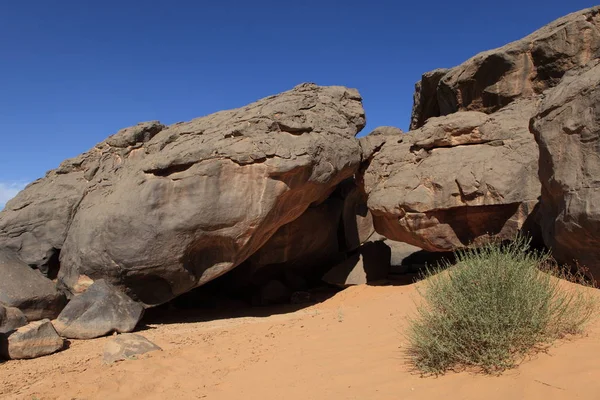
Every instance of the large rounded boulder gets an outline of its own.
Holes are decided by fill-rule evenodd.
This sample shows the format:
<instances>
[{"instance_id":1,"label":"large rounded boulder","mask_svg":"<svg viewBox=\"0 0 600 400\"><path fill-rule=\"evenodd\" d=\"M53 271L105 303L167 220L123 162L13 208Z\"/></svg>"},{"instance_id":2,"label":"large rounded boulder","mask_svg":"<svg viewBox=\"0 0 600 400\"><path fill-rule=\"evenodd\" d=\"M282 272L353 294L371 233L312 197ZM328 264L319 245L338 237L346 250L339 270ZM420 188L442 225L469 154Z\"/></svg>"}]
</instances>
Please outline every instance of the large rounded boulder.
<instances>
[{"instance_id":1,"label":"large rounded boulder","mask_svg":"<svg viewBox=\"0 0 600 400\"><path fill-rule=\"evenodd\" d=\"M297 219L310 207L323 203L341 181L353 176L361 161L361 149L355 136L366 124L359 92L342 87L320 87L313 84L304 84L282 94L269 97L239 109L224 111L191 121L166 127L157 122L146 123L122 130L75 159L65 161L61 166L27 188L8 204L0 216L0 247L12 248L30 265L44 270L53 265L50 259L57 259L59 282L73 291L81 279L104 279L147 305L160 304L209 281L236 267L263 246L279 228Z\"/></svg>"}]
</instances>

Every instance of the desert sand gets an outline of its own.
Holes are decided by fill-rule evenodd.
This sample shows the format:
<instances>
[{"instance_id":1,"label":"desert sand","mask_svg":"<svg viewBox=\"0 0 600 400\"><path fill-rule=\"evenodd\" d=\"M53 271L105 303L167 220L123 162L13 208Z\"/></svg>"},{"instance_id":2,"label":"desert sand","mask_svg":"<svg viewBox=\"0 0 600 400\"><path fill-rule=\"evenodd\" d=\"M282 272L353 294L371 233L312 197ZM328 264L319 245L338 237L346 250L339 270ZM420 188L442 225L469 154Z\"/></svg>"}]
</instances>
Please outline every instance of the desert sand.
<instances>
[{"instance_id":1,"label":"desert sand","mask_svg":"<svg viewBox=\"0 0 600 400\"><path fill-rule=\"evenodd\" d=\"M597 319L588 326L586 336L557 342L547 352L533 356L518 367L498 377L465 372L451 373L441 377L423 377L411 370L405 359L404 350L407 342L402 335L408 319L414 312L418 294L415 284L379 286L356 286L338 293L320 303L296 310L276 308L256 308L247 310L245 316L231 318L231 313L216 314L198 311L174 311L158 323L149 323L139 332L164 350L108 366L102 363L102 349L108 338L86 341L72 341L66 351L34 360L0 363L0 399L286 399L478 399L600 399L600 323ZM600 290L593 295L600 297Z\"/></svg>"}]
</instances>

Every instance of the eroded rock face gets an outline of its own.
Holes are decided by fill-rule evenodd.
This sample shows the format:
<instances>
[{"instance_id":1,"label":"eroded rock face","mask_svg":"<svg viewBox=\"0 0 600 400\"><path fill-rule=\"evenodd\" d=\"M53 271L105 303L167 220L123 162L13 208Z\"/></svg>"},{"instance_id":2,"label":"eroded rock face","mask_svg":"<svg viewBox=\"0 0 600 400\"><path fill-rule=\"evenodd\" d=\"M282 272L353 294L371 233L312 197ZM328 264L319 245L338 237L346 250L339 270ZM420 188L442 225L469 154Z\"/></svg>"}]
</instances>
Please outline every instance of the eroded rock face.
<instances>
[{"instance_id":1,"label":"eroded rock face","mask_svg":"<svg viewBox=\"0 0 600 400\"><path fill-rule=\"evenodd\" d=\"M389 137L374 155L363 177L365 189L369 197L368 206L372 213L376 231L389 239L405 242L429 251L450 251L494 238L508 239L532 222L534 210L540 195L540 184L537 177L538 159L537 145L528 128L528 122L536 107L537 99L516 101L492 115L474 111L458 112L444 117L432 118L420 129L407 133L399 139Z\"/></svg>"},{"instance_id":2,"label":"eroded rock face","mask_svg":"<svg viewBox=\"0 0 600 400\"><path fill-rule=\"evenodd\" d=\"M39 272L34 270L18 258L16 254L10 251L0 250L0 302L7 306L20 309L25 315L29 321L33 321L48 318L55 318L61 311L66 304L67 300L64 294L57 290L55 283L46 278Z\"/></svg>"},{"instance_id":3,"label":"eroded rock face","mask_svg":"<svg viewBox=\"0 0 600 400\"><path fill-rule=\"evenodd\" d=\"M411 121L411 130L421 127L428 118L469 110L491 113L496 111L517 99L532 97L557 84L565 73L571 69L583 65L600 56L600 7L594 7L565 16L555 21L524 38L497 49L480 53L459 66L448 70L437 70L423 75L422 79L416 86L414 106Z\"/></svg>"},{"instance_id":4,"label":"eroded rock face","mask_svg":"<svg viewBox=\"0 0 600 400\"><path fill-rule=\"evenodd\" d=\"M574 264L577 260L581 266L588 267L596 280L600 279L600 79L600 65L596 62L583 71L579 70L565 77L561 84L547 92L532 121L531 128L540 147L539 177L542 184L541 219L542 230L545 243L552 249L553 256L561 262Z\"/></svg>"},{"instance_id":5,"label":"eroded rock face","mask_svg":"<svg viewBox=\"0 0 600 400\"><path fill-rule=\"evenodd\" d=\"M166 127L156 122L145 123L121 131L75 159L65 161L60 167L28 187L9 203L0 215L0 246L15 250L29 265L49 270L60 253L59 281L73 292L81 274L93 280L105 279L147 305L160 304L203 284L234 268L258 250L282 226L295 220L311 206L322 203L340 182L353 176L361 161L361 150L355 136L364 126L366 120L358 91L341 87L321 87L305 83L288 92L267 98L239 109L221 112L191 121Z\"/></svg>"}]
</instances>

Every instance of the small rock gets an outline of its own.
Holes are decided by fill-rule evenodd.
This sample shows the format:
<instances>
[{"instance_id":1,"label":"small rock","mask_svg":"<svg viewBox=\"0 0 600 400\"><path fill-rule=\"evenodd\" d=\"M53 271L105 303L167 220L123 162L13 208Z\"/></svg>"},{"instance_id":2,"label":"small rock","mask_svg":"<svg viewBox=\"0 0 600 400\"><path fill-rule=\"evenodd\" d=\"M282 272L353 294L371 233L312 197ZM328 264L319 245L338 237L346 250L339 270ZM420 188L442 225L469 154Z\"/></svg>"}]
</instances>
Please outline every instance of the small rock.
<instances>
[{"instance_id":1,"label":"small rock","mask_svg":"<svg viewBox=\"0 0 600 400\"><path fill-rule=\"evenodd\" d=\"M302 291L293 292L290 298L290 303L293 304L299 304L308 303L312 302L311 294L310 292Z\"/></svg>"},{"instance_id":2,"label":"small rock","mask_svg":"<svg viewBox=\"0 0 600 400\"><path fill-rule=\"evenodd\" d=\"M344 287L369 283L387 278L390 270L391 249L382 241L368 242L361 246L358 252L352 255L346 260L330 269L323 277L323 281L335 286Z\"/></svg>"},{"instance_id":3,"label":"small rock","mask_svg":"<svg viewBox=\"0 0 600 400\"><path fill-rule=\"evenodd\" d=\"M19 309L12 307L6 307L0 304L0 333L7 333L14 330L27 324L27 319L23 313Z\"/></svg>"},{"instance_id":4,"label":"small rock","mask_svg":"<svg viewBox=\"0 0 600 400\"><path fill-rule=\"evenodd\" d=\"M259 301L260 305L264 305L281 304L289 302L291 294L290 289L278 280L273 279L261 288L260 293L260 297Z\"/></svg>"},{"instance_id":5,"label":"small rock","mask_svg":"<svg viewBox=\"0 0 600 400\"><path fill-rule=\"evenodd\" d=\"M28 359L35 358L51 354L61 350L64 346L64 341L57 333L50 320L46 319L31 323L7 334L0 334L0 354L7 359Z\"/></svg>"},{"instance_id":6,"label":"small rock","mask_svg":"<svg viewBox=\"0 0 600 400\"><path fill-rule=\"evenodd\" d=\"M63 337L75 339L90 339L104 336L113 332L125 333L133 331L143 315L144 307L121 292L115 287L102 280L97 280L82 294L73 298L53 323L57 330Z\"/></svg>"},{"instance_id":7,"label":"small rock","mask_svg":"<svg viewBox=\"0 0 600 400\"><path fill-rule=\"evenodd\" d=\"M155 351L161 351L162 349L141 335L135 334L120 334L106 344L104 348L103 359L104 363L108 364L112 364L119 361L123 361L133 359L140 355Z\"/></svg>"}]
</instances>

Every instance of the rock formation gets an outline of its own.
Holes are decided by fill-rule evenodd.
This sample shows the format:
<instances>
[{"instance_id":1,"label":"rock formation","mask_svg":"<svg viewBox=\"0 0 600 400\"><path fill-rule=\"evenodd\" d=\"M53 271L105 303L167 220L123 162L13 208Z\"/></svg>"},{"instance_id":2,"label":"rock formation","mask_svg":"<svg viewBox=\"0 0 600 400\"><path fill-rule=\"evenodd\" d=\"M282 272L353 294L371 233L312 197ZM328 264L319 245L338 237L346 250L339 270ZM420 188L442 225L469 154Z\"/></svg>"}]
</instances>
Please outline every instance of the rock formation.
<instances>
[{"instance_id":1,"label":"rock formation","mask_svg":"<svg viewBox=\"0 0 600 400\"><path fill-rule=\"evenodd\" d=\"M353 176L361 161L361 151L355 136L366 123L359 93L351 89L303 84L288 92L267 98L245 107L166 127L154 121L122 130L82 155L62 163L60 167L29 186L8 204L0 216L0 248L13 249L28 264L48 273L60 266L58 277L62 285L73 291L81 276L109 281L147 305L160 304L203 284L236 267L263 246L279 228L297 219L310 207L322 203L340 182Z\"/></svg>"},{"instance_id":2,"label":"rock formation","mask_svg":"<svg viewBox=\"0 0 600 400\"><path fill-rule=\"evenodd\" d=\"M507 239L512 237L525 226L533 225L532 216L540 194L540 185L537 177L538 155L537 145L528 129L528 122L535 109L536 99L524 99L515 102L491 115L473 111L462 111L443 117L431 118L423 127L401 136L388 136L372 158L362 177L377 232L390 239L408 243L430 251L450 251L494 238Z\"/></svg>"},{"instance_id":3,"label":"rock formation","mask_svg":"<svg viewBox=\"0 0 600 400\"><path fill-rule=\"evenodd\" d=\"M595 7L568 15L553 22L522 39L511 43L500 48L480 53L459 66L446 70L441 69L424 74L421 81L416 85L410 130L422 127L429 117L448 115L459 111L479 111L492 114L517 99L532 97L559 83L563 75L569 70L583 65L600 56L600 7Z\"/></svg>"},{"instance_id":4,"label":"rock formation","mask_svg":"<svg viewBox=\"0 0 600 400\"><path fill-rule=\"evenodd\" d=\"M582 266L587 267L596 279L600 279L600 78L600 64L596 62L586 68L572 71L558 86L547 92L532 121L531 128L540 147L539 177L542 185L541 222L544 241L552 250L554 257L561 262L573 264L577 262Z\"/></svg>"}]
</instances>

